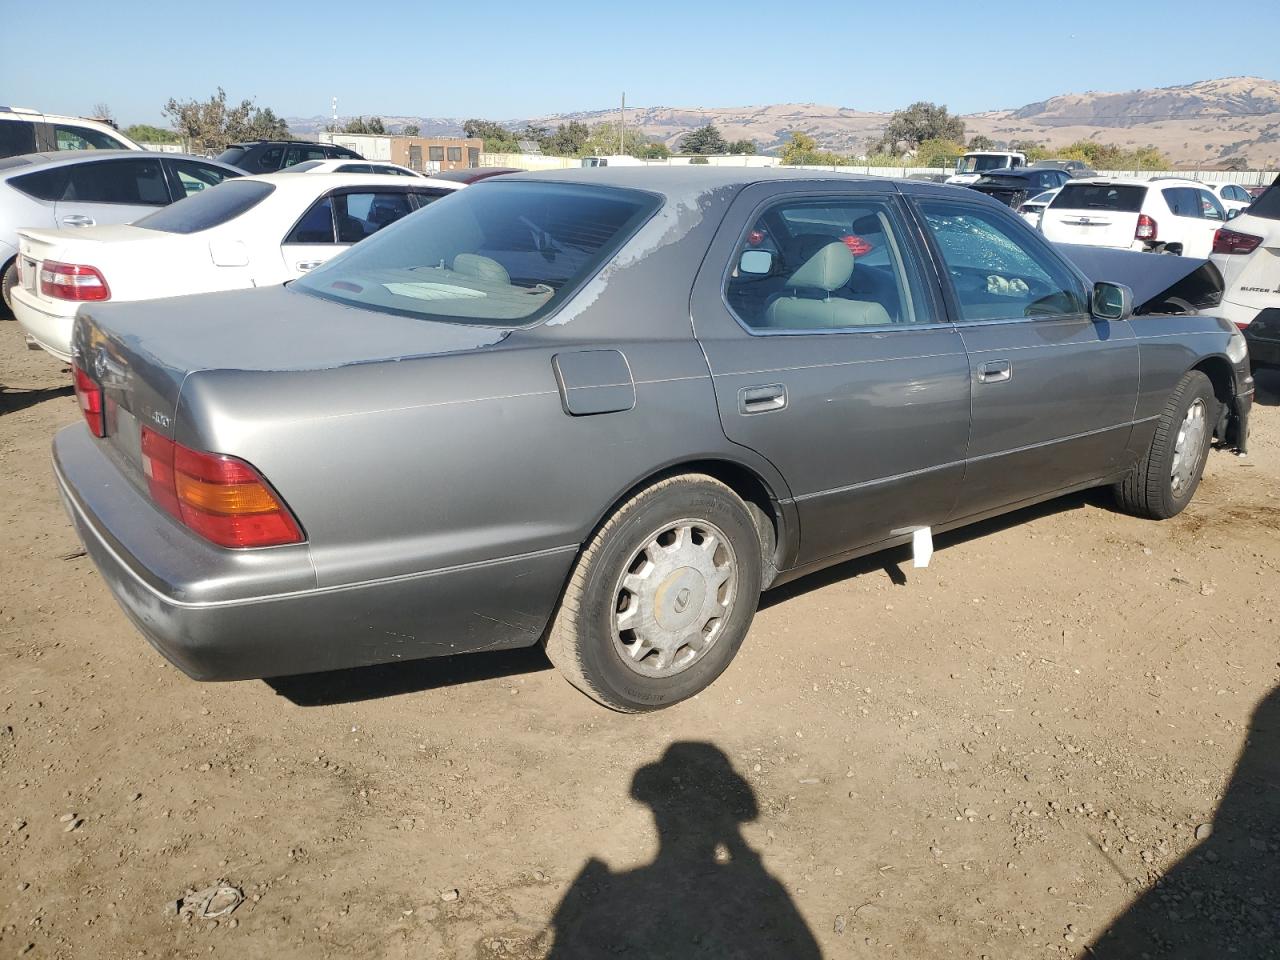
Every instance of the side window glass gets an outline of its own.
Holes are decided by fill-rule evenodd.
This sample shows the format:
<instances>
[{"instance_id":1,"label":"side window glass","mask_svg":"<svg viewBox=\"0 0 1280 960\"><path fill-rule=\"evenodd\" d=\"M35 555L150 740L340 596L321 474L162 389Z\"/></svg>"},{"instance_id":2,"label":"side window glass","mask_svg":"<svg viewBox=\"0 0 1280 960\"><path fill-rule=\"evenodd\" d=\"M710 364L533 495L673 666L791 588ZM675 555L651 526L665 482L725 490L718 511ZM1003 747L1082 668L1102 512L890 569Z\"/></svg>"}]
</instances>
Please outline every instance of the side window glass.
<instances>
[{"instance_id":1,"label":"side window glass","mask_svg":"<svg viewBox=\"0 0 1280 960\"><path fill-rule=\"evenodd\" d=\"M0 158L35 152L35 126L32 122L20 120L0 120Z\"/></svg>"},{"instance_id":2,"label":"side window glass","mask_svg":"<svg viewBox=\"0 0 1280 960\"><path fill-rule=\"evenodd\" d=\"M834 197L820 199L788 200L766 210L753 225L735 251L725 292L726 303L745 325L754 330L843 330L932 321L929 305L904 242L899 219L890 203L876 198Z\"/></svg>"},{"instance_id":3,"label":"side window glass","mask_svg":"<svg viewBox=\"0 0 1280 960\"><path fill-rule=\"evenodd\" d=\"M338 243L356 243L413 211L408 195L403 193L352 193L338 197Z\"/></svg>"},{"instance_id":4,"label":"side window glass","mask_svg":"<svg viewBox=\"0 0 1280 960\"><path fill-rule=\"evenodd\" d=\"M944 260L964 321L981 321L1087 313L1077 280L1064 265L1020 235L1016 223L1006 223L1000 213L936 201L920 202L920 209Z\"/></svg>"},{"instance_id":5,"label":"side window glass","mask_svg":"<svg viewBox=\"0 0 1280 960\"><path fill-rule=\"evenodd\" d=\"M259 155L256 165L259 170L270 172L279 169L281 164L281 160L284 152L284 148L279 146L265 148Z\"/></svg>"},{"instance_id":6,"label":"side window glass","mask_svg":"<svg viewBox=\"0 0 1280 960\"><path fill-rule=\"evenodd\" d=\"M334 244L333 208L332 199L325 197L315 203L304 215L283 242L287 244Z\"/></svg>"},{"instance_id":7,"label":"side window glass","mask_svg":"<svg viewBox=\"0 0 1280 960\"><path fill-rule=\"evenodd\" d=\"M1201 209L1201 204L1196 190L1183 187L1165 188L1162 193L1171 212L1175 216L1199 218L1202 216Z\"/></svg>"},{"instance_id":8,"label":"side window glass","mask_svg":"<svg viewBox=\"0 0 1280 960\"><path fill-rule=\"evenodd\" d=\"M57 150L108 149L123 149L127 146L117 139L103 132L84 127L65 124L53 124Z\"/></svg>"},{"instance_id":9,"label":"side window glass","mask_svg":"<svg viewBox=\"0 0 1280 960\"><path fill-rule=\"evenodd\" d=\"M317 147L295 146L289 148L283 166L287 168L305 161L327 159L323 148Z\"/></svg>"},{"instance_id":10,"label":"side window glass","mask_svg":"<svg viewBox=\"0 0 1280 960\"><path fill-rule=\"evenodd\" d=\"M436 200L447 195L452 191L436 190L419 190L412 193L417 209L425 207Z\"/></svg>"},{"instance_id":11,"label":"side window glass","mask_svg":"<svg viewBox=\"0 0 1280 960\"><path fill-rule=\"evenodd\" d=\"M136 160L116 160L79 164L70 169L68 189L62 199L80 201L135 205L167 205L171 200L159 158Z\"/></svg>"},{"instance_id":12,"label":"side window glass","mask_svg":"<svg viewBox=\"0 0 1280 960\"><path fill-rule=\"evenodd\" d=\"M189 196L202 190L222 182L229 175L224 170L191 161L181 160L173 160L173 167L184 196Z\"/></svg>"},{"instance_id":13,"label":"side window glass","mask_svg":"<svg viewBox=\"0 0 1280 960\"><path fill-rule=\"evenodd\" d=\"M39 200L52 201L65 199L69 186L69 167L62 166L12 178L7 182L24 193Z\"/></svg>"},{"instance_id":14,"label":"side window glass","mask_svg":"<svg viewBox=\"0 0 1280 960\"><path fill-rule=\"evenodd\" d=\"M1226 219L1225 210L1216 196L1205 190L1198 190L1198 194L1201 203L1202 215L1205 219L1221 221Z\"/></svg>"}]
</instances>

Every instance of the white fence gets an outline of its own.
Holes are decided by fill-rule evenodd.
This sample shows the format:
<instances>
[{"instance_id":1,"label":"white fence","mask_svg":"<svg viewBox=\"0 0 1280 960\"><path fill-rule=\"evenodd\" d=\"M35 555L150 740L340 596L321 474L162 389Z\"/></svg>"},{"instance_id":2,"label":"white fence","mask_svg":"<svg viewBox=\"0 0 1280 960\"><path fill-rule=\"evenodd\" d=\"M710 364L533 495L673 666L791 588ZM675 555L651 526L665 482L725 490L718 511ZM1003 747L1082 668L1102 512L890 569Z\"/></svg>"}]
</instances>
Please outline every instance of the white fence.
<instances>
[{"instance_id":1,"label":"white fence","mask_svg":"<svg viewBox=\"0 0 1280 960\"><path fill-rule=\"evenodd\" d=\"M1208 183L1230 182L1245 186L1270 184L1280 175L1280 171L1168 170L1164 171L1100 170L1100 176L1148 179L1159 177L1180 177ZM915 167L905 166L883 167L859 165L803 165L794 168L894 178L947 175L955 171L950 167ZM579 167L581 162L577 159L529 154L511 154L481 153L480 161L481 166L505 166L531 170L565 169ZM783 166L776 157L761 155L706 156L707 164L715 166L739 166L762 167ZM681 156L658 160L645 161L648 166L674 166L691 164L693 157Z\"/></svg>"}]
</instances>

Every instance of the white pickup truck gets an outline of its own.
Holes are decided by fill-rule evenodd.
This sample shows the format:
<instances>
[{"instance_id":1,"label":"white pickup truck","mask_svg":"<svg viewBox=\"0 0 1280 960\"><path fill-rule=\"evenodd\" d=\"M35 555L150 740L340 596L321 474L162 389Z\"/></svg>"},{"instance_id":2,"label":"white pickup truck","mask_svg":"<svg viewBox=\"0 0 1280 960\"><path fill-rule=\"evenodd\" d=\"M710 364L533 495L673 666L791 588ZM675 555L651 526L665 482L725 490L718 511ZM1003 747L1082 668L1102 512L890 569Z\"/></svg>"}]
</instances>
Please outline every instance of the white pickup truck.
<instances>
[{"instance_id":1,"label":"white pickup truck","mask_svg":"<svg viewBox=\"0 0 1280 960\"><path fill-rule=\"evenodd\" d=\"M955 173L947 179L945 183L967 185L974 183L985 173L991 170L1026 166L1026 155L1015 151L971 151L966 153L956 161Z\"/></svg>"}]
</instances>

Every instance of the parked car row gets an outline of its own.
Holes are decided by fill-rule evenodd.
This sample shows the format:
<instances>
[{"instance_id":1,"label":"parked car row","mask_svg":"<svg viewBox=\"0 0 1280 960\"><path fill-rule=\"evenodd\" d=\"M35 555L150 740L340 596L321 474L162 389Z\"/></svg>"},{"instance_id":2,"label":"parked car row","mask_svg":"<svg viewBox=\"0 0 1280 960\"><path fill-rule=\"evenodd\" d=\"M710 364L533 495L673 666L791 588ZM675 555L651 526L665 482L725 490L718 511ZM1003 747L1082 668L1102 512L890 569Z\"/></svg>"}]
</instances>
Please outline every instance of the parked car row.
<instances>
[{"instance_id":1,"label":"parked car row","mask_svg":"<svg viewBox=\"0 0 1280 960\"><path fill-rule=\"evenodd\" d=\"M79 298L68 351L83 420L54 439L56 479L86 550L137 627L179 668L200 679L266 677L544 642L549 657L584 692L616 710L648 711L694 696L724 671L745 639L762 590L836 563L1082 488L1110 485L1123 508L1154 519L1178 514L1193 496L1213 441L1244 451L1253 390L1243 335L1214 315L1135 315L1134 283L1144 303L1161 302L1144 255L1094 250L1086 272L1004 205L976 191L914 181L752 168L613 167L491 177L435 201L432 181L362 174L280 173L231 179L119 229L24 232L21 300L40 304L45 283ZM320 250L358 239L352 248L307 271L289 241L305 230ZM260 287L129 302L136 294L207 292L272 262ZM383 193L400 203L389 226L374 211Z\"/></svg>"}]
</instances>

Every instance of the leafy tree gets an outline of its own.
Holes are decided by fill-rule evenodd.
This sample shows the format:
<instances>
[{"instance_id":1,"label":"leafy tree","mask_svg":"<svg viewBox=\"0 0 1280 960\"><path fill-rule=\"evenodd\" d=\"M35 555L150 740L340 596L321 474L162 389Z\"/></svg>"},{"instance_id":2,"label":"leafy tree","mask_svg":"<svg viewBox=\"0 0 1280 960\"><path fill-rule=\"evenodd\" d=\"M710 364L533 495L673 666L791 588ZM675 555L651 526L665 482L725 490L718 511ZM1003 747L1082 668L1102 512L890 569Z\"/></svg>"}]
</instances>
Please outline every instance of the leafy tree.
<instances>
[{"instance_id":1,"label":"leafy tree","mask_svg":"<svg viewBox=\"0 0 1280 960\"><path fill-rule=\"evenodd\" d=\"M978 134L970 138L968 145L968 150L975 151L986 151L993 150L996 145L992 139L984 135Z\"/></svg>"},{"instance_id":2,"label":"leafy tree","mask_svg":"<svg viewBox=\"0 0 1280 960\"><path fill-rule=\"evenodd\" d=\"M728 153L736 155L754 155L758 152L756 143L752 140L742 139L728 144Z\"/></svg>"},{"instance_id":3,"label":"leafy tree","mask_svg":"<svg viewBox=\"0 0 1280 960\"><path fill-rule=\"evenodd\" d=\"M786 165L848 165L848 159L832 152L819 149L817 142L812 136L800 131L792 131L788 141L783 147L781 155L782 163Z\"/></svg>"},{"instance_id":4,"label":"leafy tree","mask_svg":"<svg viewBox=\"0 0 1280 960\"><path fill-rule=\"evenodd\" d=\"M366 120L362 115L348 121L344 126L342 132L354 134L366 134L379 135L387 133L381 117L374 116Z\"/></svg>"},{"instance_id":5,"label":"leafy tree","mask_svg":"<svg viewBox=\"0 0 1280 960\"><path fill-rule=\"evenodd\" d=\"M405 136L414 137L420 136L420 126L417 124L407 124L403 126L401 133Z\"/></svg>"},{"instance_id":6,"label":"leafy tree","mask_svg":"<svg viewBox=\"0 0 1280 960\"><path fill-rule=\"evenodd\" d=\"M253 101L247 99L234 106L228 106L225 91L220 86L215 94L205 101L168 99L162 110L163 114L171 119L178 134L189 142L193 151L200 152L219 152L232 142L257 139L275 139L289 136L287 125L268 108L255 108Z\"/></svg>"},{"instance_id":7,"label":"leafy tree","mask_svg":"<svg viewBox=\"0 0 1280 960\"><path fill-rule=\"evenodd\" d=\"M965 146L961 143L943 139L930 138L920 143L916 151L916 165L928 167L941 167L953 165L954 161L965 152Z\"/></svg>"},{"instance_id":8,"label":"leafy tree","mask_svg":"<svg viewBox=\"0 0 1280 960\"><path fill-rule=\"evenodd\" d=\"M151 143L155 144L170 143L181 143L181 138L178 134L171 130L146 124L134 124L123 131L126 136L138 143Z\"/></svg>"},{"instance_id":9,"label":"leafy tree","mask_svg":"<svg viewBox=\"0 0 1280 960\"><path fill-rule=\"evenodd\" d=\"M588 137L577 152L581 156L593 156L621 154L644 158L649 151L650 144L642 132L634 128L624 128L624 140L620 147L619 142L619 131L617 125L606 121L593 126Z\"/></svg>"},{"instance_id":10,"label":"leafy tree","mask_svg":"<svg viewBox=\"0 0 1280 960\"><path fill-rule=\"evenodd\" d=\"M641 153L635 155L642 159L666 159L670 157L671 153L665 143L659 142L649 142L644 145Z\"/></svg>"},{"instance_id":11,"label":"leafy tree","mask_svg":"<svg viewBox=\"0 0 1280 960\"><path fill-rule=\"evenodd\" d=\"M886 152L894 152L899 144L903 144L909 149L917 148L922 142L933 139L964 143L964 122L960 117L951 115L946 107L923 101L919 101L900 111L896 111L891 117L881 142L882 149Z\"/></svg>"},{"instance_id":12,"label":"leafy tree","mask_svg":"<svg viewBox=\"0 0 1280 960\"><path fill-rule=\"evenodd\" d=\"M104 102L98 102L93 107L93 117L101 120L116 127L116 121L110 106Z\"/></svg>"},{"instance_id":13,"label":"leafy tree","mask_svg":"<svg viewBox=\"0 0 1280 960\"><path fill-rule=\"evenodd\" d=\"M577 121L572 121L568 124L558 125L555 131L549 134L539 142L544 153L555 156L570 157L579 156L585 143L591 135L591 131L584 123Z\"/></svg>"},{"instance_id":14,"label":"leafy tree","mask_svg":"<svg viewBox=\"0 0 1280 960\"><path fill-rule=\"evenodd\" d=\"M1056 156L1066 159L1085 159L1081 157L1069 157L1058 151L1051 151L1038 141L1028 140L1014 140L1009 145L1009 149L1014 152L1020 152L1024 154L1029 162L1050 158Z\"/></svg>"},{"instance_id":15,"label":"leafy tree","mask_svg":"<svg viewBox=\"0 0 1280 960\"><path fill-rule=\"evenodd\" d=\"M687 154L726 154L729 146L719 131L713 124L708 124L691 131L682 138L679 145L680 152Z\"/></svg>"},{"instance_id":16,"label":"leafy tree","mask_svg":"<svg viewBox=\"0 0 1280 960\"><path fill-rule=\"evenodd\" d=\"M518 151L517 137L515 133L498 123L493 121L478 119L471 119L464 122L463 127L465 135L470 138L478 138L484 140L484 148L487 152L502 153L514 153Z\"/></svg>"}]
</instances>

